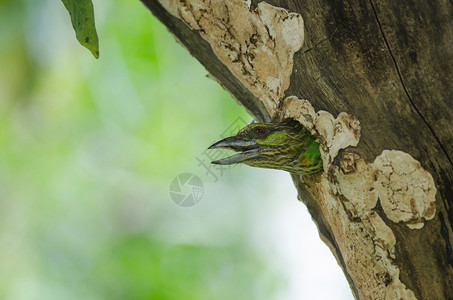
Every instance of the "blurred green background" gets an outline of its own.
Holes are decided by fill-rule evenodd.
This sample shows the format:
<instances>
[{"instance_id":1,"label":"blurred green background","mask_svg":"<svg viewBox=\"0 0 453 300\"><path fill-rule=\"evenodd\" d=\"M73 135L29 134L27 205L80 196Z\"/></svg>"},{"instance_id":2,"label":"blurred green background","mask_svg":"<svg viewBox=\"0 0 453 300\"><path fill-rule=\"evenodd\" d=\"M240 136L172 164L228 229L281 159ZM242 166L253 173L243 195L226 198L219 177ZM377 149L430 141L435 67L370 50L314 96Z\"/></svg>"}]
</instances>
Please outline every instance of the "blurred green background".
<instances>
[{"instance_id":1,"label":"blurred green background","mask_svg":"<svg viewBox=\"0 0 453 300\"><path fill-rule=\"evenodd\" d=\"M96 21L100 42L100 60L95 60L89 52L77 43L68 14L60 1L0 0L0 299L353 299L340 269L327 248L320 240L305 207L298 202L289 175L281 171L256 169L239 166L227 170L207 169L199 162L209 163L205 150L209 145L252 119L218 84L206 77L207 71L183 49L139 1L94 1ZM172 202L169 192L170 183L178 174L187 172L198 175L205 185L201 202L192 207L181 207Z\"/></svg>"}]
</instances>

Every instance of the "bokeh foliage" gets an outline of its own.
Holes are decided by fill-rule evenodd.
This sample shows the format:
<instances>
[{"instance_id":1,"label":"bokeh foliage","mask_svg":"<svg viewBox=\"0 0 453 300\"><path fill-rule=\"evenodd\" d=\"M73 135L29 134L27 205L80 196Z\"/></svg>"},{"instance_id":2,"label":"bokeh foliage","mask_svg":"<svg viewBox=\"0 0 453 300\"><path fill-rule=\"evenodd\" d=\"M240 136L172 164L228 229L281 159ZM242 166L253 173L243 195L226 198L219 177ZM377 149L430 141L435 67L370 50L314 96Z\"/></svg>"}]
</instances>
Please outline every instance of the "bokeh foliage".
<instances>
[{"instance_id":1,"label":"bokeh foliage","mask_svg":"<svg viewBox=\"0 0 453 300\"><path fill-rule=\"evenodd\" d=\"M247 236L240 230L249 223L240 212L238 219L229 220L224 216L203 216L215 208L215 201L208 201L209 189L199 208L179 208L169 199L168 186L172 178L183 171L198 172L207 185L213 182L197 164L195 159L238 116L250 120L246 113L214 82L204 77L206 72L165 30L138 1L95 1L97 23L104 51L102 59L95 61L77 44L66 11L60 1L0 1L0 66L0 229L0 299L235 299L270 298L280 283L277 272L251 251ZM219 209L236 212L242 209L236 205L227 208L220 203ZM221 227L222 223L232 222L227 229ZM236 182L234 176L230 176L229 181Z\"/></svg>"}]
</instances>

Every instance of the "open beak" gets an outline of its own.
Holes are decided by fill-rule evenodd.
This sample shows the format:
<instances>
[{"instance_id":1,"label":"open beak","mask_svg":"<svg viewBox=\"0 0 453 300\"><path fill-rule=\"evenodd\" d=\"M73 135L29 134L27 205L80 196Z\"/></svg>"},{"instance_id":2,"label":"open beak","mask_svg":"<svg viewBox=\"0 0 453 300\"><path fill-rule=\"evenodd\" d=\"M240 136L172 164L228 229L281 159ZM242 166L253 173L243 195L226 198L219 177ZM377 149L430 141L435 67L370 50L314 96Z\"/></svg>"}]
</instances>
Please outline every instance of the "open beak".
<instances>
[{"instance_id":1,"label":"open beak","mask_svg":"<svg viewBox=\"0 0 453 300\"><path fill-rule=\"evenodd\" d=\"M224 139L213 144L207 149L218 149L220 148L229 149L240 153L218 160L211 162L213 164L225 165L229 165L242 162L251 159L259 157L258 151L260 146L255 142L241 139L236 136L232 136Z\"/></svg>"}]
</instances>

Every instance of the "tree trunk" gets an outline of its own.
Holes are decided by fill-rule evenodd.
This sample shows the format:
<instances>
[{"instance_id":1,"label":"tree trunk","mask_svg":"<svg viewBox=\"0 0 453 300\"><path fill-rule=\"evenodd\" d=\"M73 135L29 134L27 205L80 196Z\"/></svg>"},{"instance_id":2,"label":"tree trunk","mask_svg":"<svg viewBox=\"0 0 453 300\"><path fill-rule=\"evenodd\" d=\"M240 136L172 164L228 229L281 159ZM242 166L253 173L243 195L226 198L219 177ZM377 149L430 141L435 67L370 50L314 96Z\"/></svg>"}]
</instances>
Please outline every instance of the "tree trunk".
<instances>
[{"instance_id":1,"label":"tree trunk","mask_svg":"<svg viewBox=\"0 0 453 300\"><path fill-rule=\"evenodd\" d=\"M295 0L291 1L273 0L268 3L242 0L141 0L168 27L171 32L207 69L230 94L260 121L288 118L297 119L318 138L323 159L324 173L308 177L292 176L300 198L307 206L318 227L322 239L329 246L343 270L356 299L453 299L453 99L453 8L450 0L404 1L377 0L363 1Z\"/></svg>"}]
</instances>

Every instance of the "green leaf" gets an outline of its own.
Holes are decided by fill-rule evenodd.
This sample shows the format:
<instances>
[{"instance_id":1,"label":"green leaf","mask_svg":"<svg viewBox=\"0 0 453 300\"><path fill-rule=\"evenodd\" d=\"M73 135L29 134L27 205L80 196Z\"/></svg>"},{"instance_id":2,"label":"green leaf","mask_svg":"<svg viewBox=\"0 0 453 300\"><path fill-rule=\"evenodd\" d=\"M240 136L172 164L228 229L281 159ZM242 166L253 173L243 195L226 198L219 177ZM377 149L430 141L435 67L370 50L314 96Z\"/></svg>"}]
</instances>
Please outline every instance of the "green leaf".
<instances>
[{"instance_id":1,"label":"green leaf","mask_svg":"<svg viewBox=\"0 0 453 300\"><path fill-rule=\"evenodd\" d=\"M95 57L95 58L99 58L99 49L98 38L95 26L94 13L93 5L91 0L62 0L63 3L68 11L70 15L72 24L74 29L76 33L76 37L80 44L90 50Z\"/></svg>"}]
</instances>

